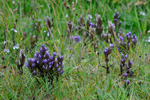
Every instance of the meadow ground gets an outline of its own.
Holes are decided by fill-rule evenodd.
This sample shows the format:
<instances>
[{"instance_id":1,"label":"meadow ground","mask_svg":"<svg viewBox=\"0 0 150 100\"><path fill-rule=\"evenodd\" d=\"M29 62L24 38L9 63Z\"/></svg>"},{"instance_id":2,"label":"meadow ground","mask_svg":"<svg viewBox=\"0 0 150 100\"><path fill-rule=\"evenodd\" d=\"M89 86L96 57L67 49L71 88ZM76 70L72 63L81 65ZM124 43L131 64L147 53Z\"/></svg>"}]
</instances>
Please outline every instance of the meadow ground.
<instances>
[{"instance_id":1,"label":"meadow ground","mask_svg":"<svg viewBox=\"0 0 150 100\"><path fill-rule=\"evenodd\" d=\"M147 40L150 33L150 0L0 0L0 100L19 99L32 99L36 100L47 99L56 99L60 100L73 99L83 99L116 100L124 100L128 99L133 100L150 99L150 45ZM77 43L68 38L68 22L71 21L74 28L76 28L80 26L78 21L83 13L85 19L83 23L87 23L88 16L91 22L95 23L95 14L100 14L101 16L104 27L104 32L107 33L108 20L109 21L113 22L115 11L119 12L120 21L121 21L122 32L125 33L131 32L137 36L137 43L135 47L129 50L123 49L126 53L133 63L131 69L135 71L132 76L127 78L130 82L127 86L126 79L122 78L124 75L120 76L120 66L121 54L115 46L109 57L109 65L111 65L109 74L106 73L106 69L101 66L105 66L105 56L103 52L105 48L109 46L110 43L105 42L99 35L94 35L98 39L96 43L97 48L93 47L93 43L88 37L86 38L83 31L74 29L69 35L74 36L80 36L81 42ZM39 50L43 43L46 46L51 55L55 51L59 54L64 56L64 72L58 80L53 79L53 87L46 77L36 79L30 72L26 65L28 58L33 58L35 51L39 51ZM20 59L20 52L23 48L25 52L25 62L23 66L23 74L17 73L19 72L16 61ZM48 15L50 17L53 24L52 28L47 28L46 19ZM90 29L85 31L92 31ZM111 42L115 45L115 42Z\"/></svg>"}]
</instances>

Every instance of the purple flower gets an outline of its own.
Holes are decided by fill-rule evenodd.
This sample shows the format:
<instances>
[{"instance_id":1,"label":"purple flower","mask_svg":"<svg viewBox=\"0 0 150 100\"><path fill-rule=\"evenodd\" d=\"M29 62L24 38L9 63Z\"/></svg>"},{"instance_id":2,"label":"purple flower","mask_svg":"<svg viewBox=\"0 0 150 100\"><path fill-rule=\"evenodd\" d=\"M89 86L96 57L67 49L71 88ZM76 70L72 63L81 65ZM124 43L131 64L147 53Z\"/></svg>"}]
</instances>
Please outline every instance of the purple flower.
<instances>
[{"instance_id":1,"label":"purple flower","mask_svg":"<svg viewBox=\"0 0 150 100\"><path fill-rule=\"evenodd\" d=\"M129 57L128 63L129 61L129 65L131 65L133 63L130 59Z\"/></svg>"},{"instance_id":2,"label":"purple flower","mask_svg":"<svg viewBox=\"0 0 150 100\"><path fill-rule=\"evenodd\" d=\"M53 52L53 57L57 56L56 55L56 52Z\"/></svg>"},{"instance_id":3,"label":"purple flower","mask_svg":"<svg viewBox=\"0 0 150 100\"><path fill-rule=\"evenodd\" d=\"M113 49L114 45L113 47L113 44L109 44L109 48L112 49Z\"/></svg>"},{"instance_id":4,"label":"purple flower","mask_svg":"<svg viewBox=\"0 0 150 100\"><path fill-rule=\"evenodd\" d=\"M131 36L131 32L128 32L129 36Z\"/></svg>"},{"instance_id":5,"label":"purple flower","mask_svg":"<svg viewBox=\"0 0 150 100\"><path fill-rule=\"evenodd\" d=\"M43 63L47 63L48 62L47 59L45 59L41 62Z\"/></svg>"},{"instance_id":6,"label":"purple flower","mask_svg":"<svg viewBox=\"0 0 150 100\"><path fill-rule=\"evenodd\" d=\"M50 68L53 66L49 65L49 69Z\"/></svg>"},{"instance_id":7,"label":"purple flower","mask_svg":"<svg viewBox=\"0 0 150 100\"><path fill-rule=\"evenodd\" d=\"M122 22L120 20L118 25L120 26Z\"/></svg>"},{"instance_id":8,"label":"purple flower","mask_svg":"<svg viewBox=\"0 0 150 100\"><path fill-rule=\"evenodd\" d=\"M50 56L49 59L49 61L52 61L53 59L54 58Z\"/></svg>"},{"instance_id":9,"label":"purple flower","mask_svg":"<svg viewBox=\"0 0 150 100\"><path fill-rule=\"evenodd\" d=\"M123 75L126 77L129 75L126 73Z\"/></svg>"},{"instance_id":10,"label":"purple flower","mask_svg":"<svg viewBox=\"0 0 150 100\"><path fill-rule=\"evenodd\" d=\"M135 39L133 37L132 42L135 42Z\"/></svg>"},{"instance_id":11,"label":"purple flower","mask_svg":"<svg viewBox=\"0 0 150 100\"><path fill-rule=\"evenodd\" d=\"M27 67L30 67L28 61L26 64Z\"/></svg>"},{"instance_id":12,"label":"purple flower","mask_svg":"<svg viewBox=\"0 0 150 100\"><path fill-rule=\"evenodd\" d=\"M39 61L37 59L37 64L39 64Z\"/></svg>"},{"instance_id":13,"label":"purple flower","mask_svg":"<svg viewBox=\"0 0 150 100\"><path fill-rule=\"evenodd\" d=\"M40 54L39 55L38 59L41 59L42 58Z\"/></svg>"},{"instance_id":14,"label":"purple flower","mask_svg":"<svg viewBox=\"0 0 150 100\"><path fill-rule=\"evenodd\" d=\"M62 55L60 58L62 62L64 57Z\"/></svg>"},{"instance_id":15,"label":"purple flower","mask_svg":"<svg viewBox=\"0 0 150 100\"><path fill-rule=\"evenodd\" d=\"M32 61L32 63L35 63L36 61L37 60L33 58Z\"/></svg>"},{"instance_id":16,"label":"purple flower","mask_svg":"<svg viewBox=\"0 0 150 100\"><path fill-rule=\"evenodd\" d=\"M80 43L81 39L80 36L74 36L73 39L76 43Z\"/></svg>"},{"instance_id":17,"label":"purple flower","mask_svg":"<svg viewBox=\"0 0 150 100\"><path fill-rule=\"evenodd\" d=\"M43 52L43 48L41 46L40 50L41 54Z\"/></svg>"},{"instance_id":18,"label":"purple flower","mask_svg":"<svg viewBox=\"0 0 150 100\"><path fill-rule=\"evenodd\" d=\"M121 35L119 38L122 42L124 39Z\"/></svg>"},{"instance_id":19,"label":"purple flower","mask_svg":"<svg viewBox=\"0 0 150 100\"><path fill-rule=\"evenodd\" d=\"M56 52L53 52L53 56L51 57L49 52L45 46L43 45L45 44L43 44L40 49L40 53L36 51L34 55L34 58L28 58L28 60L26 64L27 67L29 67L30 71L33 75L36 75L37 71L36 73L36 69L37 69L40 76L42 77L47 74L51 73L52 74L56 73L56 75L57 79L60 75L61 74L64 72L63 67L64 66L63 63L63 56L61 56L55 57L57 56ZM49 77L51 81L52 80L53 80L54 77Z\"/></svg>"},{"instance_id":20,"label":"purple flower","mask_svg":"<svg viewBox=\"0 0 150 100\"><path fill-rule=\"evenodd\" d=\"M125 55L125 59L127 59L127 55Z\"/></svg>"},{"instance_id":21,"label":"purple flower","mask_svg":"<svg viewBox=\"0 0 150 100\"><path fill-rule=\"evenodd\" d=\"M36 64L34 63L32 63L32 67L35 67Z\"/></svg>"},{"instance_id":22,"label":"purple flower","mask_svg":"<svg viewBox=\"0 0 150 100\"><path fill-rule=\"evenodd\" d=\"M36 71L34 69L33 73L36 74Z\"/></svg>"},{"instance_id":23,"label":"purple flower","mask_svg":"<svg viewBox=\"0 0 150 100\"><path fill-rule=\"evenodd\" d=\"M128 80L126 80L126 83L129 84L131 82Z\"/></svg>"},{"instance_id":24,"label":"purple flower","mask_svg":"<svg viewBox=\"0 0 150 100\"><path fill-rule=\"evenodd\" d=\"M91 21L89 25L92 27L96 24L93 23Z\"/></svg>"},{"instance_id":25,"label":"purple flower","mask_svg":"<svg viewBox=\"0 0 150 100\"><path fill-rule=\"evenodd\" d=\"M60 71L61 68L58 68L57 71Z\"/></svg>"},{"instance_id":26,"label":"purple flower","mask_svg":"<svg viewBox=\"0 0 150 100\"><path fill-rule=\"evenodd\" d=\"M28 62L32 62L32 58L28 58Z\"/></svg>"},{"instance_id":27,"label":"purple flower","mask_svg":"<svg viewBox=\"0 0 150 100\"><path fill-rule=\"evenodd\" d=\"M45 55L43 56L45 57L49 57L50 56L49 51L46 51Z\"/></svg>"},{"instance_id":28,"label":"purple flower","mask_svg":"<svg viewBox=\"0 0 150 100\"><path fill-rule=\"evenodd\" d=\"M122 64L124 61L124 59L121 59Z\"/></svg>"},{"instance_id":29,"label":"purple flower","mask_svg":"<svg viewBox=\"0 0 150 100\"><path fill-rule=\"evenodd\" d=\"M64 70L62 70L61 69L60 74L63 74L64 72Z\"/></svg>"},{"instance_id":30,"label":"purple flower","mask_svg":"<svg viewBox=\"0 0 150 100\"><path fill-rule=\"evenodd\" d=\"M44 64L42 68L45 69L45 68Z\"/></svg>"},{"instance_id":31,"label":"purple flower","mask_svg":"<svg viewBox=\"0 0 150 100\"><path fill-rule=\"evenodd\" d=\"M34 57L35 58L37 58L39 54L40 53L36 51Z\"/></svg>"},{"instance_id":32,"label":"purple flower","mask_svg":"<svg viewBox=\"0 0 150 100\"><path fill-rule=\"evenodd\" d=\"M124 54L121 54L121 58L124 58Z\"/></svg>"},{"instance_id":33,"label":"purple flower","mask_svg":"<svg viewBox=\"0 0 150 100\"><path fill-rule=\"evenodd\" d=\"M114 23L116 23L118 20L119 19L114 19Z\"/></svg>"},{"instance_id":34,"label":"purple flower","mask_svg":"<svg viewBox=\"0 0 150 100\"><path fill-rule=\"evenodd\" d=\"M107 55L107 49L108 51L107 47L105 47L104 52L105 55Z\"/></svg>"},{"instance_id":35,"label":"purple flower","mask_svg":"<svg viewBox=\"0 0 150 100\"><path fill-rule=\"evenodd\" d=\"M56 64L56 67L58 67L58 64Z\"/></svg>"}]
</instances>

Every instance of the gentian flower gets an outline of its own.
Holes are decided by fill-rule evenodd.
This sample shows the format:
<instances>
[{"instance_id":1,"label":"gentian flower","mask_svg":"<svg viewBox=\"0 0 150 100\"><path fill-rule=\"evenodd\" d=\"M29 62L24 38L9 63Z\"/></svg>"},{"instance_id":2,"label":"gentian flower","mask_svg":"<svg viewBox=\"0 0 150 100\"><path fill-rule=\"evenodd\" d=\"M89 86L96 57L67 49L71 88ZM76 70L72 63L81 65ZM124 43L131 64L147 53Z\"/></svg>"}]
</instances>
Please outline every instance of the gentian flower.
<instances>
[{"instance_id":1,"label":"gentian flower","mask_svg":"<svg viewBox=\"0 0 150 100\"><path fill-rule=\"evenodd\" d=\"M80 43L81 39L80 36L74 36L73 39L76 43Z\"/></svg>"},{"instance_id":2,"label":"gentian flower","mask_svg":"<svg viewBox=\"0 0 150 100\"><path fill-rule=\"evenodd\" d=\"M40 49L40 52L36 51L34 55L34 58L28 58L28 60L26 64L26 65L29 69L33 76L34 75L40 75L37 77L45 77L43 76L48 75L49 79L49 81L53 81L54 76L56 76L57 80L59 76L64 72L63 67L64 67L63 60L63 56L57 56L57 53L55 52L53 52L53 56L50 56L50 54L46 47L45 48L44 43Z\"/></svg>"}]
</instances>

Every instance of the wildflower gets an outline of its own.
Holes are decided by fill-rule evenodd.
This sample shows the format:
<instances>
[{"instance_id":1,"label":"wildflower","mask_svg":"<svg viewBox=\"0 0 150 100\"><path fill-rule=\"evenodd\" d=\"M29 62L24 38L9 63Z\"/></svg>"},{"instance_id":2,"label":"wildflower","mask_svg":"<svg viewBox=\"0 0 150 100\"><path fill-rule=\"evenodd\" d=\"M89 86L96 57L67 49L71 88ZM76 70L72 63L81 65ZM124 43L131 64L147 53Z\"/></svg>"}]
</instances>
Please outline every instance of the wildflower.
<instances>
[{"instance_id":1,"label":"wildflower","mask_svg":"<svg viewBox=\"0 0 150 100\"><path fill-rule=\"evenodd\" d=\"M15 31L13 32L17 33L17 30L12 28L11 31Z\"/></svg>"},{"instance_id":2,"label":"wildflower","mask_svg":"<svg viewBox=\"0 0 150 100\"><path fill-rule=\"evenodd\" d=\"M13 48L15 51L15 49L19 49L19 44L17 42L17 46L16 44Z\"/></svg>"},{"instance_id":3,"label":"wildflower","mask_svg":"<svg viewBox=\"0 0 150 100\"><path fill-rule=\"evenodd\" d=\"M50 35L48 31L47 35L49 38Z\"/></svg>"},{"instance_id":4,"label":"wildflower","mask_svg":"<svg viewBox=\"0 0 150 100\"><path fill-rule=\"evenodd\" d=\"M4 41L4 45L8 42Z\"/></svg>"},{"instance_id":5,"label":"wildflower","mask_svg":"<svg viewBox=\"0 0 150 100\"><path fill-rule=\"evenodd\" d=\"M92 27L94 27L96 25L93 23L91 21L89 25Z\"/></svg>"},{"instance_id":6,"label":"wildflower","mask_svg":"<svg viewBox=\"0 0 150 100\"><path fill-rule=\"evenodd\" d=\"M76 43L80 43L81 39L80 36L74 36L73 39Z\"/></svg>"},{"instance_id":7,"label":"wildflower","mask_svg":"<svg viewBox=\"0 0 150 100\"><path fill-rule=\"evenodd\" d=\"M66 18L68 18L68 14L66 14Z\"/></svg>"},{"instance_id":8,"label":"wildflower","mask_svg":"<svg viewBox=\"0 0 150 100\"><path fill-rule=\"evenodd\" d=\"M119 41L121 41L125 40L124 39L121 35L119 39L121 40Z\"/></svg>"},{"instance_id":9,"label":"wildflower","mask_svg":"<svg viewBox=\"0 0 150 100\"><path fill-rule=\"evenodd\" d=\"M126 80L127 85L131 82L128 80Z\"/></svg>"},{"instance_id":10,"label":"wildflower","mask_svg":"<svg viewBox=\"0 0 150 100\"><path fill-rule=\"evenodd\" d=\"M88 15L89 18L92 19L92 15Z\"/></svg>"},{"instance_id":11,"label":"wildflower","mask_svg":"<svg viewBox=\"0 0 150 100\"><path fill-rule=\"evenodd\" d=\"M54 76L56 76L57 79L64 71L63 68L64 67L63 60L63 56L57 56L56 52L53 52L53 56L50 56L50 54L48 50L47 49L44 44L43 44L40 49L40 52L36 51L34 55L34 58L28 58L28 60L26 64L26 65L29 69L32 74L35 75L39 75L39 77L42 76L40 77L44 77L44 75L48 75L49 79L49 81L53 81Z\"/></svg>"},{"instance_id":12,"label":"wildflower","mask_svg":"<svg viewBox=\"0 0 150 100\"><path fill-rule=\"evenodd\" d=\"M140 16L141 15L145 16L145 12L140 12Z\"/></svg>"},{"instance_id":13,"label":"wildflower","mask_svg":"<svg viewBox=\"0 0 150 100\"><path fill-rule=\"evenodd\" d=\"M126 77L129 75L126 73L123 75Z\"/></svg>"},{"instance_id":14,"label":"wildflower","mask_svg":"<svg viewBox=\"0 0 150 100\"><path fill-rule=\"evenodd\" d=\"M5 52L9 53L10 52L9 49L4 49L4 53Z\"/></svg>"},{"instance_id":15,"label":"wildflower","mask_svg":"<svg viewBox=\"0 0 150 100\"><path fill-rule=\"evenodd\" d=\"M109 45L108 49L106 46L104 50L105 58L106 66L101 66L104 67L106 69L106 73L110 73L109 69L111 66L112 65L108 66L109 58L108 59L109 54L111 54L113 48L113 44L109 44Z\"/></svg>"}]
</instances>

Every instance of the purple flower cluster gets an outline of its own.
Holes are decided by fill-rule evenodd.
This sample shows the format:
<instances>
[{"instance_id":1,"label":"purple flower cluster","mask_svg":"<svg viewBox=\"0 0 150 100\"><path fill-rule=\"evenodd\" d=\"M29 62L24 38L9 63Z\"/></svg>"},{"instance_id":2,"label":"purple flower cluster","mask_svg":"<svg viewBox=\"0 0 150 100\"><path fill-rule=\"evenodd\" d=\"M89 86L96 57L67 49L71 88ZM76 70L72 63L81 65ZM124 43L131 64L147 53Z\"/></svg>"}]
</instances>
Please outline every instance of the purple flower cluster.
<instances>
[{"instance_id":1,"label":"purple flower cluster","mask_svg":"<svg viewBox=\"0 0 150 100\"><path fill-rule=\"evenodd\" d=\"M80 43L81 39L80 36L74 36L73 39L76 43Z\"/></svg>"},{"instance_id":2,"label":"purple flower cluster","mask_svg":"<svg viewBox=\"0 0 150 100\"><path fill-rule=\"evenodd\" d=\"M28 58L28 60L26 64L26 65L29 69L32 74L35 75L39 76L44 77L44 75L48 75L51 77L49 77L52 81L54 76L56 76L58 79L58 75L59 76L64 73L63 66L64 68L63 60L63 56L57 56L56 52L53 52L53 54L51 57L49 51L47 49L44 45L44 43L40 49L40 52L36 51L34 57L35 58Z\"/></svg>"},{"instance_id":3,"label":"purple flower cluster","mask_svg":"<svg viewBox=\"0 0 150 100\"><path fill-rule=\"evenodd\" d=\"M135 34L132 36L131 37L131 32L129 32L125 35L127 36L120 36L119 39L119 43L118 47L120 51L124 51L122 49L122 47L127 50L131 49L130 48L131 46L133 50L137 43L137 36Z\"/></svg>"},{"instance_id":4,"label":"purple flower cluster","mask_svg":"<svg viewBox=\"0 0 150 100\"><path fill-rule=\"evenodd\" d=\"M132 62L129 57L128 64L128 66L126 62L127 58L127 55L121 54L121 59L120 63L121 61L120 66L120 75L122 76L124 68L125 66L126 68L126 72L124 74L125 79L127 79L127 77L131 76L134 72L135 71L130 71L130 69L132 65ZM128 80L126 80L126 83L129 84L131 82Z\"/></svg>"},{"instance_id":5,"label":"purple flower cluster","mask_svg":"<svg viewBox=\"0 0 150 100\"><path fill-rule=\"evenodd\" d=\"M113 47L114 47L113 44L110 44L108 48L106 47L105 46L104 52L105 58L106 66L101 66L104 67L106 69L106 73L110 73L109 67L110 69L111 65L109 66L108 64L109 60L108 55L112 53Z\"/></svg>"},{"instance_id":6,"label":"purple flower cluster","mask_svg":"<svg viewBox=\"0 0 150 100\"><path fill-rule=\"evenodd\" d=\"M109 44L109 48L105 47L104 52L106 58L109 54L111 54L112 51L114 46L112 45L114 44Z\"/></svg>"},{"instance_id":7,"label":"purple flower cluster","mask_svg":"<svg viewBox=\"0 0 150 100\"><path fill-rule=\"evenodd\" d=\"M116 11L114 15L114 21L115 27L117 27L121 25L121 21L119 21L120 17L119 16L119 12Z\"/></svg>"}]
</instances>

